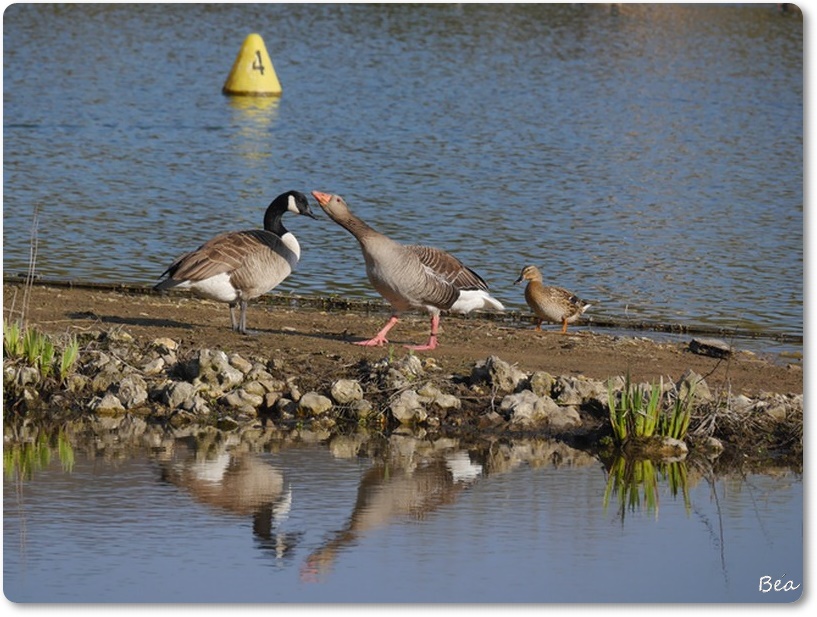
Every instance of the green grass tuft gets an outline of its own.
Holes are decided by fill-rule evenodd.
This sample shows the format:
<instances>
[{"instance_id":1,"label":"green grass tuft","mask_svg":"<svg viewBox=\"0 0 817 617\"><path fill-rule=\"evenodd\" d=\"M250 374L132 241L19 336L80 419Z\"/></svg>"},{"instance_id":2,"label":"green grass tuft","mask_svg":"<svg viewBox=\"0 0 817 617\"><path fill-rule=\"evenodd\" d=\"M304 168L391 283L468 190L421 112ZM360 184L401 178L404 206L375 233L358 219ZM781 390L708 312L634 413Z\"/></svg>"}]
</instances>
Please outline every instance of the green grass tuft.
<instances>
[{"instance_id":1,"label":"green grass tuft","mask_svg":"<svg viewBox=\"0 0 817 617\"><path fill-rule=\"evenodd\" d=\"M694 386L682 400L678 395L671 405L666 405L663 379L646 387L639 384L632 384L629 373L625 377L624 388L619 392L614 391L612 380L608 382L608 397L609 419L616 442L621 445L631 439L646 439L657 435L682 440L686 437L691 417L694 393Z\"/></svg>"}]
</instances>

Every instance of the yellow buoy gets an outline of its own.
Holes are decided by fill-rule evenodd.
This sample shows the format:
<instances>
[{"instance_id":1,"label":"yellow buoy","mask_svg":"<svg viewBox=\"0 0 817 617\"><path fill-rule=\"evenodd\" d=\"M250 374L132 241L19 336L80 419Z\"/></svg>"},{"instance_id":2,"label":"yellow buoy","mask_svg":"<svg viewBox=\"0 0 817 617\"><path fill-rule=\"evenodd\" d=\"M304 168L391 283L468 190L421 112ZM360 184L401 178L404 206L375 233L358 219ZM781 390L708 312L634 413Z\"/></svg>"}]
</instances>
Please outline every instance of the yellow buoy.
<instances>
[{"instance_id":1,"label":"yellow buoy","mask_svg":"<svg viewBox=\"0 0 817 617\"><path fill-rule=\"evenodd\" d=\"M234 95L263 96L279 96L282 92L282 88L264 44L263 40L259 34L252 33L246 37L222 90L223 94Z\"/></svg>"}]
</instances>

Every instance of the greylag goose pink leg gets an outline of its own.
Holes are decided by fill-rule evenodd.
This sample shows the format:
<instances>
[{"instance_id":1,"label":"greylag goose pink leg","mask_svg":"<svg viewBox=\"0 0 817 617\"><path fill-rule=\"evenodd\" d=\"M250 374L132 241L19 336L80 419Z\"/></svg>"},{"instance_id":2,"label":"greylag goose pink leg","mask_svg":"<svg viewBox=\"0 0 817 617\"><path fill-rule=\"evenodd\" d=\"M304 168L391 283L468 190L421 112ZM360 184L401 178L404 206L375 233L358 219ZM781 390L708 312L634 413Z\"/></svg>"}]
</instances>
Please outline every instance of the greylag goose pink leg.
<instances>
[{"instance_id":1,"label":"greylag goose pink leg","mask_svg":"<svg viewBox=\"0 0 817 617\"><path fill-rule=\"evenodd\" d=\"M427 351L434 350L437 346L437 336L439 324L439 315L433 315L431 318L431 332L427 344L423 345L406 345L407 348L417 351Z\"/></svg>"}]
</instances>

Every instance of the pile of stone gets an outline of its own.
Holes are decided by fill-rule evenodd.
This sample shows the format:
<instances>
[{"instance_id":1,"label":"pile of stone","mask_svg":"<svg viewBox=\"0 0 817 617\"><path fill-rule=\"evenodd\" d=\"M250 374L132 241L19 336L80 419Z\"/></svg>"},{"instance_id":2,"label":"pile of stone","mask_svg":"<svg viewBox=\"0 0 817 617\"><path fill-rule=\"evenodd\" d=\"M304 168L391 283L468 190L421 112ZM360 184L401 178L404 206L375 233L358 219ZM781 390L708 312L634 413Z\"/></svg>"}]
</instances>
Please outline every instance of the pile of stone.
<instances>
[{"instance_id":1,"label":"pile of stone","mask_svg":"<svg viewBox=\"0 0 817 617\"><path fill-rule=\"evenodd\" d=\"M541 371L527 373L493 355L474 364L469 375L443 375L433 359L407 355L394 361L386 358L357 367L351 376L342 369L330 380L302 392L302 375L287 374L280 359L252 359L210 348L182 354L179 343L163 337L144 347L139 347L124 330L100 335L105 344L91 345L82 352L79 369L63 385L64 392L51 396L47 404L53 406L63 399L102 418L131 414L148 419L152 417L176 427L196 423L228 429L263 420L279 427L310 425L330 430L340 422L391 427L402 425L432 429L462 426L483 430L540 431L555 435L591 429L606 421L608 410L608 384L617 392L626 386L623 376L601 381L579 376L555 376ZM769 421L783 421L795 414L802 418L803 396L768 395L754 400L740 395L717 403ZM712 404L714 398L702 376L689 372L677 382L665 385L681 395L694 383L697 404ZM5 373L6 386L14 385L19 376L10 367ZM36 397L37 393L23 387L26 397Z\"/></svg>"}]
</instances>

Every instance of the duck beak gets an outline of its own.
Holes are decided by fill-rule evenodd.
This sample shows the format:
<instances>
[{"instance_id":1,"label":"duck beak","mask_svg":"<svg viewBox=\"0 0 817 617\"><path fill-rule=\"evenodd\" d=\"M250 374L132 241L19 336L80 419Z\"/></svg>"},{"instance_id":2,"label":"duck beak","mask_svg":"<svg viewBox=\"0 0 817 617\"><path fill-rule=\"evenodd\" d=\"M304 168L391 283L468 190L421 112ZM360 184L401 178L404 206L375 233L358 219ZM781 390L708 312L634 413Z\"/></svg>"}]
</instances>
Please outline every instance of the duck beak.
<instances>
[{"instance_id":1,"label":"duck beak","mask_svg":"<svg viewBox=\"0 0 817 617\"><path fill-rule=\"evenodd\" d=\"M318 191L312 191L312 194L321 206L325 206L329 201L331 199L332 195Z\"/></svg>"},{"instance_id":2,"label":"duck beak","mask_svg":"<svg viewBox=\"0 0 817 617\"><path fill-rule=\"evenodd\" d=\"M523 277L521 276L514 281L514 284L517 284L523 281Z\"/></svg>"}]
</instances>

